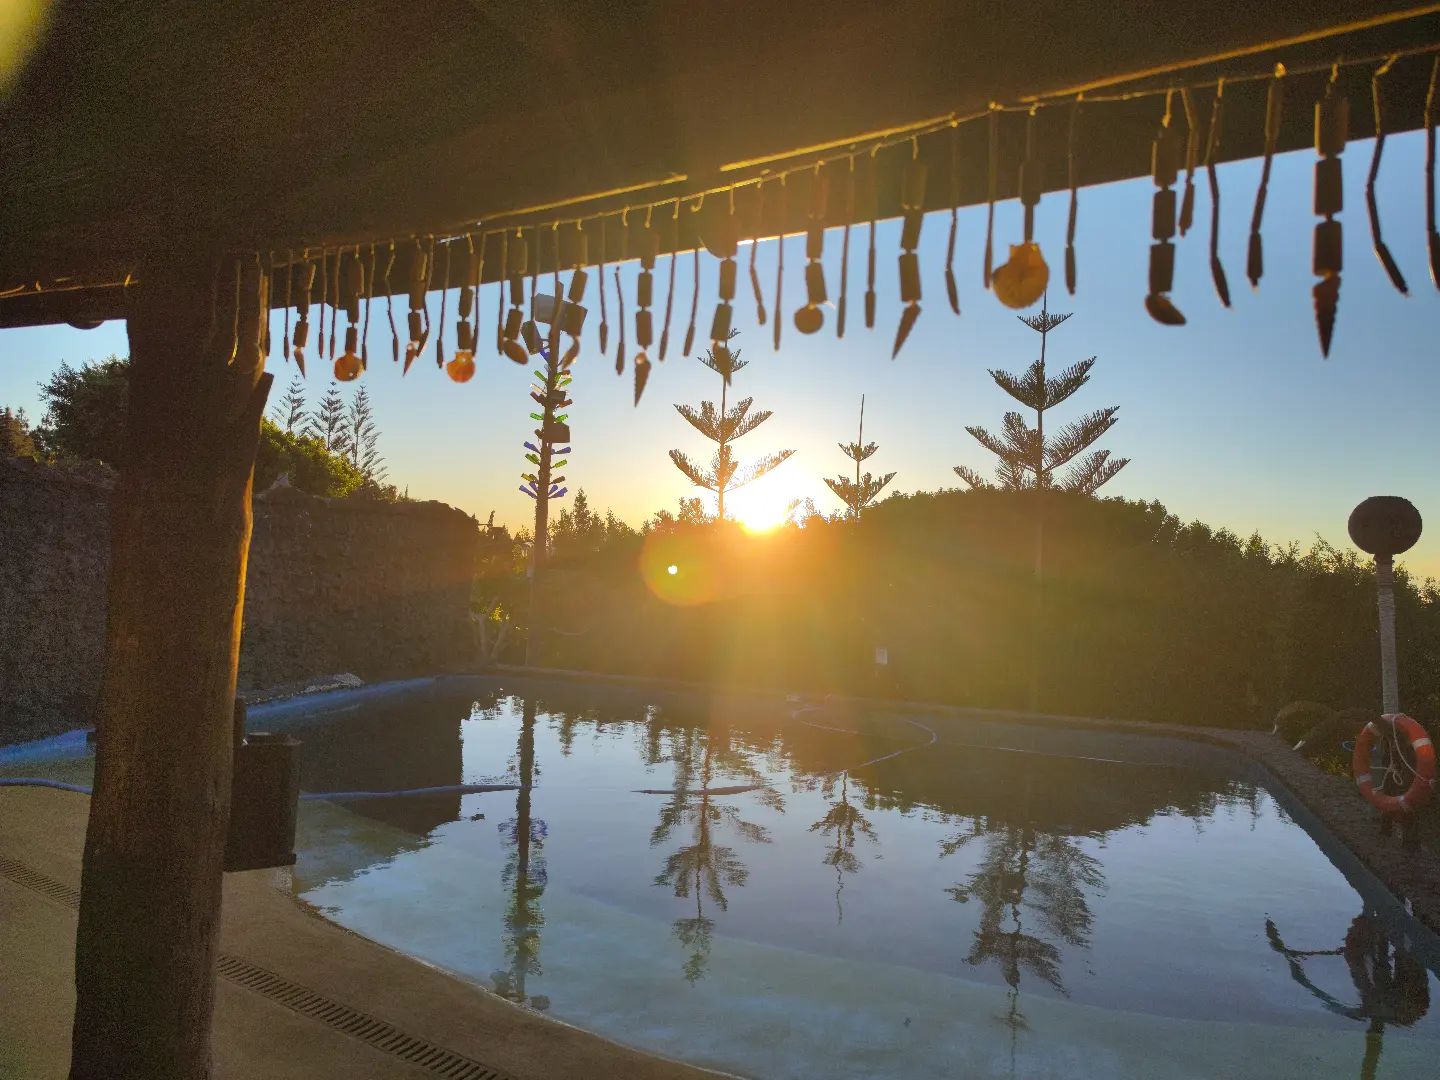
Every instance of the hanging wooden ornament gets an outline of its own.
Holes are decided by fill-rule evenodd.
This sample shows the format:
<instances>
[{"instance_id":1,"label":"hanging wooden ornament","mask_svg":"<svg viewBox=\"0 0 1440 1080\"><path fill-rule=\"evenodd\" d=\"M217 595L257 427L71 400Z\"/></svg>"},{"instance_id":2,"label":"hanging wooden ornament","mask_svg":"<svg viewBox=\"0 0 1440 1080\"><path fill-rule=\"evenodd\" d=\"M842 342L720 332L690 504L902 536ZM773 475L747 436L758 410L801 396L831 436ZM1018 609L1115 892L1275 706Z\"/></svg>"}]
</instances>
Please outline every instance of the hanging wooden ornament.
<instances>
[{"instance_id":1,"label":"hanging wooden ornament","mask_svg":"<svg viewBox=\"0 0 1440 1080\"><path fill-rule=\"evenodd\" d=\"M825 318L821 307L828 299L821 260L823 249L825 221L828 210L829 180L818 164L813 174L807 218L809 222L806 237L806 260L805 277L807 294L805 305L797 310L794 317L796 329L803 333L811 334L821 330Z\"/></svg>"},{"instance_id":2,"label":"hanging wooden ornament","mask_svg":"<svg viewBox=\"0 0 1440 1080\"><path fill-rule=\"evenodd\" d=\"M953 312L957 316L961 313L958 292L958 285L953 267L958 233L958 206L960 199L960 143L958 122L952 122L950 144L950 190L951 216L947 241L944 278L947 298Z\"/></svg>"},{"instance_id":3,"label":"hanging wooden ornament","mask_svg":"<svg viewBox=\"0 0 1440 1080\"><path fill-rule=\"evenodd\" d=\"M337 381L346 382L357 379L364 367L358 354L359 308L364 289L364 273L358 247L352 252L337 251L336 266L338 292L336 308L344 307L346 322L343 352L334 360L334 375Z\"/></svg>"},{"instance_id":4,"label":"hanging wooden ornament","mask_svg":"<svg viewBox=\"0 0 1440 1080\"><path fill-rule=\"evenodd\" d=\"M417 238L414 242L414 251L409 270L408 289L408 312L407 316L408 340L405 350L402 374L406 374L424 346L424 312L428 277L426 251Z\"/></svg>"},{"instance_id":5,"label":"hanging wooden ornament","mask_svg":"<svg viewBox=\"0 0 1440 1080\"><path fill-rule=\"evenodd\" d=\"M688 323L683 352L688 356L693 350L696 333L696 326L698 311L698 300L700 289L701 263L699 246L693 250L692 278L693 282L692 295Z\"/></svg>"},{"instance_id":6,"label":"hanging wooden ornament","mask_svg":"<svg viewBox=\"0 0 1440 1080\"><path fill-rule=\"evenodd\" d=\"M399 337L394 315L394 289L391 282L391 276L396 260L396 246L392 240L389 245L383 279L386 296L387 319L392 336L392 362L398 362L400 355Z\"/></svg>"},{"instance_id":7,"label":"hanging wooden ornament","mask_svg":"<svg viewBox=\"0 0 1440 1080\"><path fill-rule=\"evenodd\" d=\"M1043 187L1042 165L1036 145L1035 134L1036 109L1032 107L1026 123L1026 149L1019 176L1019 191L1024 210L1023 243L1010 246L1010 258L1005 264L994 269L990 276L990 284L996 296L1007 306L1018 309L1031 306L1043 296L1048 285L1049 271L1039 246L1033 239L1034 215Z\"/></svg>"},{"instance_id":8,"label":"hanging wooden ornament","mask_svg":"<svg viewBox=\"0 0 1440 1080\"><path fill-rule=\"evenodd\" d=\"M529 354L519 337L524 320L524 279L528 261L528 246L521 231L517 229L513 243L507 241L503 248L505 261L504 268L510 302L510 308L505 317L501 340L501 352L516 364L528 364Z\"/></svg>"},{"instance_id":9,"label":"hanging wooden ornament","mask_svg":"<svg viewBox=\"0 0 1440 1080\"><path fill-rule=\"evenodd\" d=\"M505 328L507 319L505 301L505 291L508 286L509 276L508 230L501 230L499 234L499 257L500 279L498 286L497 319L496 324L495 343L497 356L504 356Z\"/></svg>"},{"instance_id":10,"label":"hanging wooden ornament","mask_svg":"<svg viewBox=\"0 0 1440 1080\"><path fill-rule=\"evenodd\" d=\"M737 275L738 226L734 211L734 189L732 188L725 203L712 199L711 225L706 242L707 250L720 260L718 280L718 300L710 331L711 349L715 351L723 348L728 340L733 319L733 301L736 295ZM715 221L718 209L723 206L726 211L722 221Z\"/></svg>"},{"instance_id":11,"label":"hanging wooden ornament","mask_svg":"<svg viewBox=\"0 0 1440 1080\"><path fill-rule=\"evenodd\" d=\"M983 261L983 285L988 291L992 286L994 209L998 191L999 123L1000 108L998 103L990 102L987 124L987 210L986 237Z\"/></svg>"},{"instance_id":12,"label":"hanging wooden ornament","mask_svg":"<svg viewBox=\"0 0 1440 1080\"><path fill-rule=\"evenodd\" d=\"M552 253L552 276L551 293L553 297L553 305L548 335L548 355L553 363L563 363L559 358L559 346L564 317L564 304L560 284L561 251L559 222L555 222L551 227Z\"/></svg>"},{"instance_id":13,"label":"hanging wooden ornament","mask_svg":"<svg viewBox=\"0 0 1440 1080\"><path fill-rule=\"evenodd\" d=\"M673 309L679 250L679 221L680 203L676 198L669 226L669 234L668 238L670 251L669 270L665 309L658 356L661 363L665 361L668 348Z\"/></svg>"},{"instance_id":14,"label":"hanging wooden ornament","mask_svg":"<svg viewBox=\"0 0 1440 1080\"><path fill-rule=\"evenodd\" d=\"M851 224L854 218L855 204L855 158L853 154L848 158L844 181L845 191L845 213L842 244L840 293L837 305L837 339L843 339L848 303L848 270L850 251Z\"/></svg>"},{"instance_id":15,"label":"hanging wooden ornament","mask_svg":"<svg viewBox=\"0 0 1440 1080\"><path fill-rule=\"evenodd\" d=\"M1217 81L1215 96L1213 100L1204 161L1211 200L1211 217L1209 246L1210 266L1214 287L1224 307L1229 308L1231 303L1227 277L1219 255L1219 234L1221 199L1217 173L1217 158L1222 131L1223 93L1224 79Z\"/></svg>"},{"instance_id":16,"label":"hanging wooden ornament","mask_svg":"<svg viewBox=\"0 0 1440 1080\"><path fill-rule=\"evenodd\" d=\"M755 227L749 254L749 275L757 311L757 325L765 326L767 316L763 295L763 291L757 267L757 259L758 245L763 235L765 198L765 184L763 180L757 183Z\"/></svg>"},{"instance_id":17,"label":"hanging wooden ornament","mask_svg":"<svg viewBox=\"0 0 1440 1080\"><path fill-rule=\"evenodd\" d=\"M1185 237L1193 224L1195 197L1194 175L1199 161L1201 141L1198 119L1191 89L1187 87L1180 89L1182 104L1186 120L1185 180L1177 224L1180 237Z\"/></svg>"},{"instance_id":18,"label":"hanging wooden ornament","mask_svg":"<svg viewBox=\"0 0 1440 1080\"><path fill-rule=\"evenodd\" d=\"M896 357L917 321L921 311L919 302L922 294L917 250L923 221L923 210L928 167L918 159L918 140L911 140L912 155L903 175L900 199L903 216L901 243L902 252L898 259L900 300L905 304L892 348L892 360Z\"/></svg>"},{"instance_id":19,"label":"hanging wooden ornament","mask_svg":"<svg viewBox=\"0 0 1440 1080\"><path fill-rule=\"evenodd\" d=\"M581 221L576 220L574 230L566 230L568 245L565 261L571 268L571 276L566 295L567 304L578 310L583 304L588 282L588 272L584 269L588 261L588 237ZM567 369L578 359L580 348L580 324L570 318L563 307L560 314L566 318L561 328L571 335L571 342L561 362L562 368Z\"/></svg>"},{"instance_id":20,"label":"hanging wooden ornament","mask_svg":"<svg viewBox=\"0 0 1440 1080\"><path fill-rule=\"evenodd\" d=\"M270 319L267 317L262 320L262 343L261 350L264 357L268 360L272 351L272 344L270 330ZM268 294L273 295L273 291L275 279L276 261L275 253L272 249L268 254L268 259L264 277L267 284L267 290L273 290Z\"/></svg>"},{"instance_id":21,"label":"hanging wooden ornament","mask_svg":"<svg viewBox=\"0 0 1440 1080\"><path fill-rule=\"evenodd\" d=\"M1373 153L1366 185L1366 202L1374 250L1377 257L1394 287L1402 294L1408 295L1408 285L1401 271L1382 237L1375 186L1380 168L1382 155L1386 137L1381 81L1382 77L1388 73L1396 58L1392 56L1374 72L1371 82L1375 137Z\"/></svg>"},{"instance_id":22,"label":"hanging wooden ornament","mask_svg":"<svg viewBox=\"0 0 1440 1080\"><path fill-rule=\"evenodd\" d=\"M343 304L342 297L341 265L344 258L344 251L338 247L331 262L331 273L333 277L330 287L331 307L328 355L333 360L336 356L338 317Z\"/></svg>"},{"instance_id":23,"label":"hanging wooden ornament","mask_svg":"<svg viewBox=\"0 0 1440 1080\"><path fill-rule=\"evenodd\" d=\"M1252 216L1247 257L1247 276L1253 288L1257 288L1263 275L1263 246L1260 232L1265 206L1272 163L1278 140L1282 116L1284 64L1277 64L1267 92L1267 99L1262 170Z\"/></svg>"},{"instance_id":24,"label":"hanging wooden ornament","mask_svg":"<svg viewBox=\"0 0 1440 1080\"><path fill-rule=\"evenodd\" d=\"M1342 223L1334 217L1343 210L1343 177L1341 155L1348 139L1349 104L1347 97L1337 91L1338 63L1333 69L1324 95L1314 108L1316 149L1320 156L1315 167L1314 212L1324 219L1315 226L1312 270L1321 280L1315 284L1312 291L1322 354L1327 357L1332 340L1343 267L1343 244Z\"/></svg>"},{"instance_id":25,"label":"hanging wooden ornament","mask_svg":"<svg viewBox=\"0 0 1440 1080\"><path fill-rule=\"evenodd\" d=\"M617 295L618 321L619 328L615 370L617 375L623 375L626 350L625 345L625 311L623 289L619 264L614 269L615 286Z\"/></svg>"},{"instance_id":26,"label":"hanging wooden ornament","mask_svg":"<svg viewBox=\"0 0 1440 1080\"><path fill-rule=\"evenodd\" d=\"M361 335L361 359L363 368L368 369L368 350L369 328L374 298L375 275L377 266L376 244L370 243L368 253L368 266L365 271L364 294L364 320Z\"/></svg>"},{"instance_id":27,"label":"hanging wooden ornament","mask_svg":"<svg viewBox=\"0 0 1440 1080\"><path fill-rule=\"evenodd\" d=\"M305 355L309 340L310 328L309 316L317 267L309 258L308 251L302 254L304 261L300 271L300 285L297 298L297 321L293 336L293 354L302 377L306 375Z\"/></svg>"},{"instance_id":28,"label":"hanging wooden ornament","mask_svg":"<svg viewBox=\"0 0 1440 1080\"><path fill-rule=\"evenodd\" d=\"M615 270L615 283L617 294L619 332L615 362L616 375L623 373L626 359L624 302L622 280L620 274L620 267L629 255L629 239L628 208L621 213L620 249Z\"/></svg>"},{"instance_id":29,"label":"hanging wooden ornament","mask_svg":"<svg viewBox=\"0 0 1440 1080\"><path fill-rule=\"evenodd\" d=\"M282 355L288 361L291 355L291 330L290 323L295 269L293 250L286 250L286 270L285 283L283 291L283 328Z\"/></svg>"},{"instance_id":30,"label":"hanging wooden ornament","mask_svg":"<svg viewBox=\"0 0 1440 1080\"><path fill-rule=\"evenodd\" d=\"M605 281L606 253L608 225L608 217L602 216L600 220L600 245L599 260L597 269L600 305L599 344L602 357L607 350L609 330L606 301L606 286Z\"/></svg>"},{"instance_id":31,"label":"hanging wooden ornament","mask_svg":"<svg viewBox=\"0 0 1440 1080\"><path fill-rule=\"evenodd\" d=\"M638 351L635 361L636 365L649 363L648 351L653 343L653 317L650 310L653 300L653 288L654 270L658 257L661 239L658 230L652 226L652 208L647 208L645 221L640 237L640 272L637 278L635 333Z\"/></svg>"},{"instance_id":32,"label":"hanging wooden ornament","mask_svg":"<svg viewBox=\"0 0 1440 1080\"><path fill-rule=\"evenodd\" d=\"M445 367L446 375L457 384L467 382L474 376L476 366L474 358L475 332L471 319L475 308L476 290L473 283L478 276L478 258L473 233L466 236L466 258L463 277L457 296L457 315L455 352Z\"/></svg>"},{"instance_id":33,"label":"hanging wooden ornament","mask_svg":"<svg viewBox=\"0 0 1440 1080\"><path fill-rule=\"evenodd\" d=\"M775 315L773 322L773 347L777 352L780 348L782 329L784 320L782 303L783 283L785 228L788 212L788 197L787 174L781 173L780 182L777 242L777 263L775 297L773 308Z\"/></svg>"},{"instance_id":34,"label":"hanging wooden ornament","mask_svg":"<svg viewBox=\"0 0 1440 1080\"><path fill-rule=\"evenodd\" d=\"M538 271L540 260L540 250L539 227L535 226L530 229L527 256L529 271L529 319L522 325L521 338L531 354L539 351L539 339L536 324L536 308L538 289Z\"/></svg>"},{"instance_id":35,"label":"hanging wooden ornament","mask_svg":"<svg viewBox=\"0 0 1440 1080\"><path fill-rule=\"evenodd\" d=\"M1067 140L1067 175L1069 190L1069 205L1067 218L1065 260L1065 278L1067 293L1074 295L1077 282L1077 263L1075 245L1075 237L1078 215L1077 131L1083 95L1079 95L1072 104L1069 120Z\"/></svg>"},{"instance_id":36,"label":"hanging wooden ornament","mask_svg":"<svg viewBox=\"0 0 1440 1080\"><path fill-rule=\"evenodd\" d=\"M330 276L329 272L327 254L322 245L318 269L320 288L318 304L316 353L322 360L326 358L325 339L325 309L328 298L328 285Z\"/></svg>"},{"instance_id":37,"label":"hanging wooden ornament","mask_svg":"<svg viewBox=\"0 0 1440 1080\"><path fill-rule=\"evenodd\" d=\"M877 304L876 279L876 236L878 212L878 188L876 158L877 148L873 148L868 156L864 192L868 221L867 284L864 300L866 329L874 329Z\"/></svg>"},{"instance_id":38,"label":"hanging wooden ornament","mask_svg":"<svg viewBox=\"0 0 1440 1080\"><path fill-rule=\"evenodd\" d=\"M1147 312L1162 325L1183 325L1186 320L1168 295L1173 289L1175 250L1173 242L1177 223L1177 197L1173 187L1178 177L1180 148L1178 135L1172 125L1171 95L1167 93L1165 112L1152 146L1152 178L1157 189L1153 198L1152 221L1152 241L1149 258L1148 291L1144 301Z\"/></svg>"},{"instance_id":39,"label":"hanging wooden ornament","mask_svg":"<svg viewBox=\"0 0 1440 1080\"><path fill-rule=\"evenodd\" d=\"M1423 121L1426 134L1425 161L1425 201L1429 264L1432 282L1440 289L1440 233L1437 229L1436 198L1435 190L1436 166L1437 83L1440 83L1440 54L1433 61L1425 102Z\"/></svg>"},{"instance_id":40,"label":"hanging wooden ornament","mask_svg":"<svg viewBox=\"0 0 1440 1080\"><path fill-rule=\"evenodd\" d=\"M445 243L444 268L441 285L441 301L438 324L435 334L436 344L436 361L438 369L443 369L445 365L444 348L444 328L447 316L447 305L451 276L454 239Z\"/></svg>"}]
</instances>

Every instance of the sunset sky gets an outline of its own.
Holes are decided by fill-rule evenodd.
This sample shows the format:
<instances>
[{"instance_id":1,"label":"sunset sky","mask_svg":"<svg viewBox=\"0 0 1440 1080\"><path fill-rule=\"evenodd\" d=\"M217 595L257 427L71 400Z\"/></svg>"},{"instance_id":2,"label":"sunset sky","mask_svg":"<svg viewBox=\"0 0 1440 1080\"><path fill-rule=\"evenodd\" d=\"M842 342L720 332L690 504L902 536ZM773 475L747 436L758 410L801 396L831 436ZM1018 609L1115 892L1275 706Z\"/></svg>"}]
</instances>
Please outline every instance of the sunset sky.
<instances>
[{"instance_id":1,"label":"sunset sky","mask_svg":"<svg viewBox=\"0 0 1440 1080\"><path fill-rule=\"evenodd\" d=\"M1440 577L1440 428L1434 421L1440 398L1440 297L1424 266L1423 137L1417 132L1388 140L1379 193L1386 238L1411 285L1408 299L1393 290L1371 252L1363 187L1372 143L1354 142L1346 152L1346 263L1332 357L1321 359L1311 309L1312 152L1277 158L1264 227L1266 274L1258 293L1243 278L1246 236L1259 168L1250 161L1222 168L1222 247L1235 307L1225 312L1210 285L1207 261L1209 199L1201 182L1194 230L1179 243L1174 299L1190 320L1182 329L1158 326L1143 311L1152 184L1146 179L1081 191L1078 296L1066 297L1061 283L1066 196L1050 194L1039 205L1037 235L1054 273L1051 307L1075 316L1051 336L1051 358L1057 366L1098 355L1091 382L1057 412L1059 422L1110 403L1120 405L1119 424L1098 444L1133 460L1104 493L1161 501L1183 518L1306 545L1318 534L1344 545L1347 512L1370 493L1405 494L1431 520L1430 530L1406 561L1416 572ZM736 377L734 391L776 415L736 445L742 460L788 446L799 453L734 500L741 518L764 518L791 498L810 497L827 513L839 505L821 480L848 465L834 443L854 438L860 395L866 394L866 437L881 444L870 469L899 472L893 489L911 491L956 486L955 463L990 473L993 462L963 429L966 424L996 425L1010 400L991 383L985 368L1024 369L1040 340L981 287L985 209L962 210L957 258L963 314L958 320L946 305L942 277L948 213L929 216L922 236L923 316L897 361L888 357L900 309L894 276L899 222L882 223L878 237L879 314L875 331L863 330L864 229L852 234L851 311L845 339L836 341L832 309L820 334L806 338L790 322L803 294L804 238L787 239L783 347L772 350L770 325L758 329L744 271L735 310L740 344L752 365ZM518 489L529 420L528 372L482 348L477 378L459 387L434 368L433 351L402 380L378 326L372 326L372 368L362 377L374 400L391 478L414 497L440 499L514 527L528 522L533 504ZM576 369L568 486L635 524L692 491L665 455L672 446L708 458L709 446L670 406L719 396L719 377L678 352L688 314L690 258L681 257L670 358L654 370L639 409L631 408L631 376L614 377L615 319L613 276L609 282L611 353L598 355L598 295L592 274L584 351ZM128 351L122 322L88 332L62 327L0 332L0 402L41 414L37 386L56 366ZM996 248L1019 239L1021 209L1013 201L996 209ZM703 257L699 333L705 335L715 303L716 263ZM830 294L839 295L840 230L830 230L825 256ZM767 307L773 307L775 244L764 243L758 254ZM482 342L492 341L497 290L490 285L480 295ZM312 361L308 388L317 399L329 382L328 366ZM657 336L670 264L663 257L657 268ZM294 373L275 349L276 402ZM636 263L622 267L631 317Z\"/></svg>"}]
</instances>

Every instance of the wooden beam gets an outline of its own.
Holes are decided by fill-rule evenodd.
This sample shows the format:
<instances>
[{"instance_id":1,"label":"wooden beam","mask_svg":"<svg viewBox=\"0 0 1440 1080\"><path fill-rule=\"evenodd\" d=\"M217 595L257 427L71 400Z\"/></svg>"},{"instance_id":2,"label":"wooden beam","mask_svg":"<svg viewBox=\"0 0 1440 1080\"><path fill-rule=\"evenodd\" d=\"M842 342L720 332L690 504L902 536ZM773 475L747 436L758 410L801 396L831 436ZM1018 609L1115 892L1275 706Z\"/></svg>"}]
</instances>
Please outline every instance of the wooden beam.
<instances>
[{"instance_id":1,"label":"wooden beam","mask_svg":"<svg viewBox=\"0 0 1440 1080\"><path fill-rule=\"evenodd\" d=\"M1092 102L1082 110L1077 161L1081 187L1148 175L1151 143L1164 107L1163 96L1119 102ZM125 270L117 264L108 283L104 276L67 281L63 289L0 297L0 328L121 318L126 310ZM948 209L953 196L961 207L983 203L988 195L986 124L981 121L959 129L959 171L952 185L950 141L944 133L921 140L921 156L930 164L927 210ZM1262 153L1266 83L1254 81L1226 85L1224 134L1216 160L1224 162L1255 157ZM655 198L689 195L712 186L745 180L783 162L691 177L681 186L598 199L588 204L486 221L486 227L546 225L558 215L584 216ZM1387 123L1392 134L1416 129L1422 121L1431 57L1408 57L1386 77ZM1287 77L1286 104L1278 145L1280 152L1313 147L1313 104L1324 92L1327 73L1315 72ZM1067 183L1066 147L1069 108L1042 110L1037 120L1037 141L1044 164L1043 186L1047 194L1063 191ZM910 151L904 146L886 150L875 158L876 213L881 220L899 215L899 182ZM779 219L777 198L767 197L760 236L805 231L809 174L804 170L791 177L787 217ZM1025 118L1012 112L1001 120L998 198L1013 200L1023 151ZM1234 189L1223 172L1225 258L1243 263L1245 228L1255 191ZM1371 135L1369 68L1342 70L1339 89L1351 100L1351 136L1358 141ZM664 251L690 249L697 241L704 214L684 213L672 238L667 222L668 206L660 214ZM390 280L396 294L404 292L415 245L401 240ZM739 190L736 201L745 240L755 233L753 186ZM829 226L843 224L843 200L836 196L845 166L833 163ZM493 233L486 247L484 282L500 278L499 237ZM618 216L607 220L606 258L614 262L624 248ZM543 274L552 267L552 239L543 227L536 265ZM599 221L587 222L588 256L593 264L601 252ZM273 306L283 302L285 269L281 266L270 293ZM1202 130L1208 130L1210 97L1202 91L1197 102ZM460 286L464 257L451 258L451 287ZM367 243L368 237L326 238L332 252L337 243ZM441 253L432 284L443 285L443 243L436 246ZM857 218L869 220L862 200L857 200ZM1199 199L1201 211L1208 209L1208 192ZM279 247L275 255L283 264L287 249ZM644 214L631 214L631 223L637 227Z\"/></svg>"},{"instance_id":2,"label":"wooden beam","mask_svg":"<svg viewBox=\"0 0 1440 1080\"><path fill-rule=\"evenodd\" d=\"M132 359L127 453L114 494L106 649L99 715L96 777L86 842L77 943L72 1080L198 1080L210 1076L210 1033L224 842L230 805L233 705L251 517L251 483L260 422L270 383L259 349L266 284L257 267L188 257L150 263L132 297L128 323Z\"/></svg>"}]
</instances>

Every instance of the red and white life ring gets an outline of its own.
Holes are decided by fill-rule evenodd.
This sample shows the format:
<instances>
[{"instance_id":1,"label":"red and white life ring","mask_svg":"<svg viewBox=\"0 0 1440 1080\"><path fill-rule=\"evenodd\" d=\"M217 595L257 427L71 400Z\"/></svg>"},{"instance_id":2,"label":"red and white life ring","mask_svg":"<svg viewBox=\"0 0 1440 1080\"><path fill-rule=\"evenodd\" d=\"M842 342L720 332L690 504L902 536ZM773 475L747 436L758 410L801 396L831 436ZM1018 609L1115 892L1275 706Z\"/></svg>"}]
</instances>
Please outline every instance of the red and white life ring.
<instances>
[{"instance_id":1,"label":"red and white life ring","mask_svg":"<svg viewBox=\"0 0 1440 1080\"><path fill-rule=\"evenodd\" d=\"M1407 714L1384 714L1379 720L1367 723L1356 739L1352 763L1352 771L1361 794L1376 807L1385 812L1403 812L1416 809L1425 804L1433 794L1436 772L1436 756L1432 741L1422 726ZM1403 795L1390 795L1376 790L1371 777L1371 749L1377 737L1389 737L1380 724L1389 724L1396 734L1402 734L1409 742L1415 758L1413 783Z\"/></svg>"}]
</instances>

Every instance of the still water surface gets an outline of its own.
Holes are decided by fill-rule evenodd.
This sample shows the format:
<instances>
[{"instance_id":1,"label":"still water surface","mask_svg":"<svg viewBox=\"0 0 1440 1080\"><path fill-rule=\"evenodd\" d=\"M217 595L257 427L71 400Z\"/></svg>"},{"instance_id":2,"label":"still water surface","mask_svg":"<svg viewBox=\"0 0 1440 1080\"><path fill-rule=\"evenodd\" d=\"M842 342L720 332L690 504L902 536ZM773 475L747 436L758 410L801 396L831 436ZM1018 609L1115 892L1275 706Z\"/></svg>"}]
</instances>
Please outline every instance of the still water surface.
<instances>
[{"instance_id":1,"label":"still water surface","mask_svg":"<svg viewBox=\"0 0 1440 1080\"><path fill-rule=\"evenodd\" d=\"M1157 765L1174 754L1122 754L1072 738L1058 755L996 749L1021 742L1042 750L1055 741L1036 728L1023 738L994 721L938 735L905 718L738 703L661 702L607 690L469 681L359 706L304 724L304 787L310 791L382 790L450 783L512 783L518 790L438 797L303 804L295 892L337 922L575 1024L665 1055L753 1077L986 1077L1437 1076L1440 1026L1430 1012L1434 938L1379 914L1266 790L1221 768Z\"/></svg>"}]
</instances>

